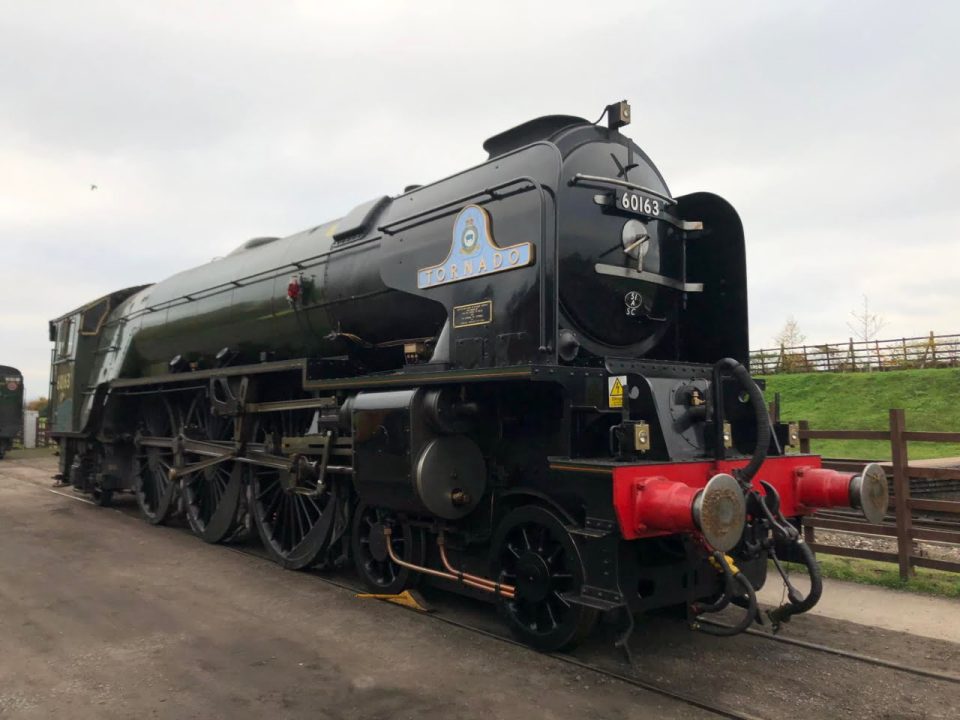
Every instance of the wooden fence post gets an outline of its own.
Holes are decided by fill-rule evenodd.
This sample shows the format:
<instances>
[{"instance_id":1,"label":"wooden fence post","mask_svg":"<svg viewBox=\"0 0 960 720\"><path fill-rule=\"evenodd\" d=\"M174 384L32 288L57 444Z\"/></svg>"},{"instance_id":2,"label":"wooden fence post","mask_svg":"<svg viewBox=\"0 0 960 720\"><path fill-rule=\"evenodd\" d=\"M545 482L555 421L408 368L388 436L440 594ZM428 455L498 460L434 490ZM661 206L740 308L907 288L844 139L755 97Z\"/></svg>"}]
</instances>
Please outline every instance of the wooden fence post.
<instances>
[{"instance_id":1,"label":"wooden fence post","mask_svg":"<svg viewBox=\"0 0 960 720\"><path fill-rule=\"evenodd\" d=\"M805 431L809 430L809 421L802 420L797 423L799 434L799 452L805 454L810 453L810 440L804 436ZM815 529L809 523L802 522L804 541L807 545L813 545L816 541Z\"/></svg>"},{"instance_id":2,"label":"wooden fence post","mask_svg":"<svg viewBox=\"0 0 960 720\"><path fill-rule=\"evenodd\" d=\"M903 409L891 409L889 413L890 435L894 489L899 570L901 581L906 581L914 573L911 566L912 544L911 512L909 505L910 493L907 444L903 436L905 429L905 413Z\"/></svg>"}]
</instances>

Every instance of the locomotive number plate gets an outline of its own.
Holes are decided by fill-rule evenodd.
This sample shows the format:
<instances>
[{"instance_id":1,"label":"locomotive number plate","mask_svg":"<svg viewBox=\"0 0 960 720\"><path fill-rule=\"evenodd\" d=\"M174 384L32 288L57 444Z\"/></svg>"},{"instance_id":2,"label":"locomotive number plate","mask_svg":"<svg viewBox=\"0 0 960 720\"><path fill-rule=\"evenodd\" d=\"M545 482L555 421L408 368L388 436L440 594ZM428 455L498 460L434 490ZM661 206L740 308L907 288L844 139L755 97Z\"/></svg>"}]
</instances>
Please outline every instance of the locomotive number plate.
<instances>
[{"instance_id":1,"label":"locomotive number plate","mask_svg":"<svg viewBox=\"0 0 960 720\"><path fill-rule=\"evenodd\" d=\"M632 191L616 191L616 206L620 209L633 214L648 217L659 217L665 208L662 199L650 196L640 192Z\"/></svg>"}]
</instances>

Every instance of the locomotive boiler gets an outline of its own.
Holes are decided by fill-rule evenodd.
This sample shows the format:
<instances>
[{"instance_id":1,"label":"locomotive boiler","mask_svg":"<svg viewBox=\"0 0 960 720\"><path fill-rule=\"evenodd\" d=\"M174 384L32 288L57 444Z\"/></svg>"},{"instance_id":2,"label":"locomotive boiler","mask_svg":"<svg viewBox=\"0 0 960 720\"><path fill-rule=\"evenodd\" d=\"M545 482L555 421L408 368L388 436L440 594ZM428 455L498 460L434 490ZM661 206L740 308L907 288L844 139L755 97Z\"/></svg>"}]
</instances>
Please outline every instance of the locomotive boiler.
<instances>
[{"instance_id":1,"label":"locomotive boiler","mask_svg":"<svg viewBox=\"0 0 960 720\"><path fill-rule=\"evenodd\" d=\"M742 225L732 205L710 193L675 196L649 157L621 131L631 120L627 102L607 106L605 125L559 114L531 120L485 141L486 161L442 180L364 202L340 218L283 238L255 237L224 257L149 286L117 290L50 322L53 359L51 425L61 448L60 478L105 504L119 491L133 492L147 521L161 524L180 511L200 538L218 543L255 530L272 558L290 569L351 563L365 583L379 593L398 593L422 580L492 599L516 636L539 649L565 648L587 635L601 614L621 617L629 629L637 613L670 606L684 607L692 619L734 603L745 607L737 632L759 617L755 599L772 557L789 588L788 601L768 614L775 625L813 606L821 591L815 559L799 533L801 517L819 506L854 505L875 519L887 508L887 481L877 465L853 475L823 469L817 456L790 452L788 427L769 418L761 391L744 367L748 353L745 253ZM806 562L814 582L806 597L790 586L779 560Z\"/></svg>"}]
</instances>

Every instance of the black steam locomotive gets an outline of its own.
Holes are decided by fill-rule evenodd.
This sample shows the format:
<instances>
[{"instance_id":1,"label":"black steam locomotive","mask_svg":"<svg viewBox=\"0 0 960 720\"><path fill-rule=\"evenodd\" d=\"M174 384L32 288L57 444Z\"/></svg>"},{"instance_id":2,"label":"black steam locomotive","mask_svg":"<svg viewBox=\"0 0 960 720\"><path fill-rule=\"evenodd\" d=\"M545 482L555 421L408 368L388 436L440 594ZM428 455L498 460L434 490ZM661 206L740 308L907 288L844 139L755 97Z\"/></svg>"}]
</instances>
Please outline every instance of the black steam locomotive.
<instances>
[{"instance_id":1,"label":"black steam locomotive","mask_svg":"<svg viewBox=\"0 0 960 720\"><path fill-rule=\"evenodd\" d=\"M12 446L13 440L21 434L23 426L23 377L19 370L10 366L0 365L0 460Z\"/></svg>"},{"instance_id":2,"label":"black steam locomotive","mask_svg":"<svg viewBox=\"0 0 960 720\"><path fill-rule=\"evenodd\" d=\"M365 583L379 593L398 593L423 579L493 599L516 636L539 649L567 647L587 634L600 613L619 614L629 628L637 612L669 606L685 606L692 617L735 603L746 608L738 631L758 618L755 592L766 576L768 557L799 559L810 566L814 589L805 597L792 588L787 604L770 612L775 624L813 605L820 593L815 561L798 533L800 516L821 505L856 505L873 517L886 508L886 481L877 466L855 476L822 470L817 456L785 454L789 428L770 422L761 392L743 367L748 351L744 238L738 215L722 197L702 192L675 198L649 157L620 131L630 120L627 102L607 106L605 126L572 116L546 115L486 140L487 161L437 182L366 202L339 219L285 238L253 238L227 256L152 285L116 291L49 323L53 353L51 420L61 451L61 478L106 504L117 491L133 491L148 522L162 523L180 510L203 541L222 542L255 527L268 553L286 568L353 563Z\"/></svg>"}]
</instances>

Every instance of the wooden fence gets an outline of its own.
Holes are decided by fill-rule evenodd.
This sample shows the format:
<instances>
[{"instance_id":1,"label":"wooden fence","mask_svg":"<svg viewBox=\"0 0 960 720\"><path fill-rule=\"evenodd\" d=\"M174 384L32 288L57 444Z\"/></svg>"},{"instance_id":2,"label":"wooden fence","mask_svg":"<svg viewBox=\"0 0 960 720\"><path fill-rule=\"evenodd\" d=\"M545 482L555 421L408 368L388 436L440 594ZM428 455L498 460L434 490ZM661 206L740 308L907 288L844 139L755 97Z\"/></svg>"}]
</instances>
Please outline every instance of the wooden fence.
<instances>
[{"instance_id":1,"label":"wooden fence","mask_svg":"<svg viewBox=\"0 0 960 720\"><path fill-rule=\"evenodd\" d=\"M757 375L797 372L833 372L876 371L921 368L960 366L960 335L936 335L931 331L928 336L921 337L855 342L852 338L845 342L820 345L803 345L755 350L750 353L750 371Z\"/></svg>"},{"instance_id":2,"label":"wooden fence","mask_svg":"<svg viewBox=\"0 0 960 720\"><path fill-rule=\"evenodd\" d=\"M911 497L910 479L915 478L946 480L960 480L960 468L910 466L907 442L960 443L960 432L931 432L907 431L905 413L903 409L891 409L889 413L889 429L877 431L845 430L813 430L807 422L799 422L800 452L810 452L810 441L820 439L847 440L883 440L891 443L892 461L889 465L893 491L890 507L893 512L892 522L886 519L882 524L872 524L862 520L850 520L812 516L804 519L805 538L812 550L837 555L898 563L901 579L906 580L913 574L915 566L960 572L960 563L915 555L915 541L930 541L960 545L960 530L948 530L913 526L914 512L933 512L960 516L960 501L940 500ZM816 541L817 528L861 534L896 538L897 553L822 544ZM823 462L826 467L847 471L863 469L861 463L838 460Z\"/></svg>"},{"instance_id":3,"label":"wooden fence","mask_svg":"<svg viewBox=\"0 0 960 720\"><path fill-rule=\"evenodd\" d=\"M47 417L43 415L38 415L35 419L35 447L40 448L51 447L54 443L50 436L50 431ZM24 432L22 428L13 439L13 444L15 448L24 448Z\"/></svg>"}]
</instances>

